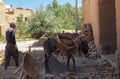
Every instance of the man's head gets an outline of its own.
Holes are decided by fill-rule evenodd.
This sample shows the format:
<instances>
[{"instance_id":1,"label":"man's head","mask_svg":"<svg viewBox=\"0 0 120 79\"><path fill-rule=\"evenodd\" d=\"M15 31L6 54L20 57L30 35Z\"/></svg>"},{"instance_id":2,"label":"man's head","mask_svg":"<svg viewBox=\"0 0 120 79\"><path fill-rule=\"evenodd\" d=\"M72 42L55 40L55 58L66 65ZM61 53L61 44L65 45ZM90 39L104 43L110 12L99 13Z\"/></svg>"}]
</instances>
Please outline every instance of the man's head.
<instances>
[{"instance_id":1,"label":"man's head","mask_svg":"<svg viewBox=\"0 0 120 79\"><path fill-rule=\"evenodd\" d=\"M14 22L11 22L10 25L10 27L14 29L16 26Z\"/></svg>"}]
</instances>

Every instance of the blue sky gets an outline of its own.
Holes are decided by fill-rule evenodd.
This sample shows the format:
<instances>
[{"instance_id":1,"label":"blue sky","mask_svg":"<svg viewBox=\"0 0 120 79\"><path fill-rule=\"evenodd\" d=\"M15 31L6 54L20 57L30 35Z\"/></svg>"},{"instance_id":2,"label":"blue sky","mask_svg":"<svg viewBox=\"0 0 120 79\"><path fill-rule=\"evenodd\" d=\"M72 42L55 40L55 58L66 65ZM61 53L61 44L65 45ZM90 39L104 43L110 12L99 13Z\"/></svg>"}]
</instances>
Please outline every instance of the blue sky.
<instances>
[{"instance_id":1,"label":"blue sky","mask_svg":"<svg viewBox=\"0 0 120 79\"><path fill-rule=\"evenodd\" d=\"M51 0L3 0L3 2L4 2L8 5L13 5L16 9L16 7L20 7L27 8L34 9L34 10L42 5L43 7L47 7L45 6L53 1ZM57 0L59 4L64 4L68 2L71 3L72 6L75 6L75 0ZM82 2L82 0L78 0L78 6L81 6Z\"/></svg>"}]
</instances>

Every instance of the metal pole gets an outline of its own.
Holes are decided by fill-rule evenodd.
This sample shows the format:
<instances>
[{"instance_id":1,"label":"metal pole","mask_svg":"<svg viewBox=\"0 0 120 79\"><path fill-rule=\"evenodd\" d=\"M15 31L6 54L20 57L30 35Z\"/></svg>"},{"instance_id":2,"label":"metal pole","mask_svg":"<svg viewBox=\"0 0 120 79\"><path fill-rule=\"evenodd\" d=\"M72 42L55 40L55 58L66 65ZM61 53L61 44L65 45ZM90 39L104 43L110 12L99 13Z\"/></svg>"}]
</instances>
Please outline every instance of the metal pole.
<instances>
[{"instance_id":1,"label":"metal pole","mask_svg":"<svg viewBox=\"0 0 120 79\"><path fill-rule=\"evenodd\" d=\"M79 1L75 0L76 5L75 6L76 12L75 12L76 24L76 33L78 33L78 6L77 8L78 4L78 2Z\"/></svg>"}]
</instances>

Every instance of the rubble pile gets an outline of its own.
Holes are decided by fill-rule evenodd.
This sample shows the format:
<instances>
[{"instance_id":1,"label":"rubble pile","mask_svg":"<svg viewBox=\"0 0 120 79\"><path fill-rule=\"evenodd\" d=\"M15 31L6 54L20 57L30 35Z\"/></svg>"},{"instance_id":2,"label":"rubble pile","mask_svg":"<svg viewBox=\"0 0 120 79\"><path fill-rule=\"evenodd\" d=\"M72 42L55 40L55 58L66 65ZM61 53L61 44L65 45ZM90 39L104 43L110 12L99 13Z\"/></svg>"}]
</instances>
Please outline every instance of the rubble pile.
<instances>
[{"instance_id":1,"label":"rubble pile","mask_svg":"<svg viewBox=\"0 0 120 79\"><path fill-rule=\"evenodd\" d=\"M112 44L114 45L102 45L101 43L100 48L101 52L100 50L101 54L105 55L110 54L115 54L115 52L117 49L116 45Z\"/></svg>"},{"instance_id":2,"label":"rubble pile","mask_svg":"<svg viewBox=\"0 0 120 79\"><path fill-rule=\"evenodd\" d=\"M120 78L119 74L117 74L114 70L114 69L107 60L98 60L100 59L96 60L93 64L88 66L88 65L84 65L84 69L85 67L86 66L90 68L93 67L95 68L90 72L75 72L73 71L74 72L70 72L66 71L65 73L63 73L56 75L50 74L46 74L46 78L44 79L119 79ZM84 71L86 71L85 69Z\"/></svg>"},{"instance_id":3,"label":"rubble pile","mask_svg":"<svg viewBox=\"0 0 120 79\"><path fill-rule=\"evenodd\" d=\"M96 47L94 41L93 33L92 29L92 25L88 23L89 24L84 24L81 30L81 34L83 38L84 37L88 42L89 48L89 53L91 57L95 57L95 58L100 56L98 55Z\"/></svg>"}]
</instances>

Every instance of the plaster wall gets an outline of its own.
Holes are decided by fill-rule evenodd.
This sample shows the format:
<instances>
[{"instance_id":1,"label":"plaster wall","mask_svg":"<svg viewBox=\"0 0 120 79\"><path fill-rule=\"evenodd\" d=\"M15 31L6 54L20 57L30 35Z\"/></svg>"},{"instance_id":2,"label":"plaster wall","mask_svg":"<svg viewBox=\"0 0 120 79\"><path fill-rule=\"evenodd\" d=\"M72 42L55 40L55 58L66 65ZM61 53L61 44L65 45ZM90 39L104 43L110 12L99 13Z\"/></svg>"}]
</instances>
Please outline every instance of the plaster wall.
<instances>
[{"instance_id":1,"label":"plaster wall","mask_svg":"<svg viewBox=\"0 0 120 79\"><path fill-rule=\"evenodd\" d=\"M116 25L117 37L117 49L120 56L120 0L115 0L116 2L115 1L116 5Z\"/></svg>"},{"instance_id":2,"label":"plaster wall","mask_svg":"<svg viewBox=\"0 0 120 79\"><path fill-rule=\"evenodd\" d=\"M83 24L90 23L91 23L90 14L90 0L83 0L82 3L82 15L83 19L82 17L82 22Z\"/></svg>"},{"instance_id":3,"label":"plaster wall","mask_svg":"<svg viewBox=\"0 0 120 79\"><path fill-rule=\"evenodd\" d=\"M94 38L95 45L98 51L99 51L99 14L98 10L99 12L98 7L98 0L83 0L83 14L82 12L83 16L83 25L89 23L92 25L93 34Z\"/></svg>"},{"instance_id":4,"label":"plaster wall","mask_svg":"<svg viewBox=\"0 0 120 79\"><path fill-rule=\"evenodd\" d=\"M106 0L100 0L99 3L99 25L100 29L99 27L100 35L100 44L104 46L116 46L116 21L115 6L115 0L108 0L110 1Z\"/></svg>"},{"instance_id":5,"label":"plaster wall","mask_svg":"<svg viewBox=\"0 0 120 79\"><path fill-rule=\"evenodd\" d=\"M28 18L31 16L32 12L31 10L27 10L23 9L24 10L20 9L15 9L15 16L16 18L20 16L22 13L23 17L23 21L25 21L26 16Z\"/></svg>"}]
</instances>

